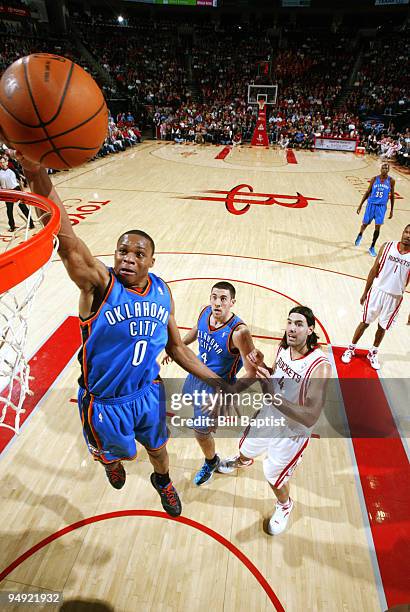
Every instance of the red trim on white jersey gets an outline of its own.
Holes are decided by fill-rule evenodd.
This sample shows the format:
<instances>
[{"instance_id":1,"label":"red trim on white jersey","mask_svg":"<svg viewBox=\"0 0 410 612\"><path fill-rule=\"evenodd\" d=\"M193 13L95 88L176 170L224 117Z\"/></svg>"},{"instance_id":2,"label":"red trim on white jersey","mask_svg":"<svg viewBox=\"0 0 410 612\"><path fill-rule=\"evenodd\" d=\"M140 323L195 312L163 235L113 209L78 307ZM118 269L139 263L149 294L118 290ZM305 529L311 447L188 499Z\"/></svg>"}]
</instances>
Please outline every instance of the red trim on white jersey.
<instances>
[{"instance_id":1,"label":"red trim on white jersey","mask_svg":"<svg viewBox=\"0 0 410 612\"><path fill-rule=\"evenodd\" d=\"M394 319L398 312L400 307L403 300L403 297L402 297L399 302L395 310L391 316L387 324L386 329L387 331L393 322L394 320Z\"/></svg>"},{"instance_id":2,"label":"red trim on white jersey","mask_svg":"<svg viewBox=\"0 0 410 612\"><path fill-rule=\"evenodd\" d=\"M371 290L372 292L372 286L369 290L365 301L363 315L363 323L366 323L367 314L368 306L370 298Z\"/></svg>"},{"instance_id":3,"label":"red trim on white jersey","mask_svg":"<svg viewBox=\"0 0 410 612\"><path fill-rule=\"evenodd\" d=\"M379 276L382 269L386 261L388 252L394 243L392 242L388 243L387 244L380 260L380 262L378 272L376 278Z\"/></svg>"},{"instance_id":4,"label":"red trim on white jersey","mask_svg":"<svg viewBox=\"0 0 410 612\"><path fill-rule=\"evenodd\" d=\"M307 390L310 378L314 369L322 363L329 363L327 358L323 355L319 356L311 365L306 373L301 386L299 394L299 404L303 406L306 399Z\"/></svg>"},{"instance_id":5,"label":"red trim on white jersey","mask_svg":"<svg viewBox=\"0 0 410 612\"><path fill-rule=\"evenodd\" d=\"M282 482L285 478L288 472L297 461L307 446L311 438L307 438L302 447L282 471L280 475L273 486L274 487L279 489Z\"/></svg>"},{"instance_id":6,"label":"red trim on white jersey","mask_svg":"<svg viewBox=\"0 0 410 612\"><path fill-rule=\"evenodd\" d=\"M240 449L250 430L250 425L248 425L245 429L241 438L239 442L239 449Z\"/></svg>"}]
</instances>

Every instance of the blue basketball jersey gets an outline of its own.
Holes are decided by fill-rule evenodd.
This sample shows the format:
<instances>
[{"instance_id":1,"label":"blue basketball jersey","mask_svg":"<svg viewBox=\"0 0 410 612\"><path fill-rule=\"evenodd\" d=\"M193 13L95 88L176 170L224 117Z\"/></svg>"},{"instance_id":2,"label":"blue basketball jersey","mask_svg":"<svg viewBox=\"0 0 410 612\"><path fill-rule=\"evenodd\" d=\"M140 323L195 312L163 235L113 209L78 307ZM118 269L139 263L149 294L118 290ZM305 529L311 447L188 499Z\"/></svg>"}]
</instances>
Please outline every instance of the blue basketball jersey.
<instances>
[{"instance_id":1,"label":"blue basketball jersey","mask_svg":"<svg viewBox=\"0 0 410 612\"><path fill-rule=\"evenodd\" d=\"M374 182L372 187L372 191L368 199L368 204L371 204L379 206L387 206L387 204L391 188L391 181L389 176L382 183L380 177L381 176L377 176Z\"/></svg>"},{"instance_id":2,"label":"blue basketball jersey","mask_svg":"<svg viewBox=\"0 0 410 612\"><path fill-rule=\"evenodd\" d=\"M237 373L241 368L243 364L239 351L232 352L230 349L230 342L233 331L243 322L240 318L233 314L229 320L222 326L217 328L211 328L210 321L212 310L208 305L200 314L197 325L198 329L198 339L199 349L198 358L210 369L228 382L234 381Z\"/></svg>"},{"instance_id":3,"label":"blue basketball jersey","mask_svg":"<svg viewBox=\"0 0 410 612\"><path fill-rule=\"evenodd\" d=\"M171 299L170 292L164 281L153 274L149 274L149 280L146 289L141 293L134 289L123 287L110 267L110 279L104 299L96 314L85 320L80 322L83 345L79 355L82 371L80 385L100 399L125 397L134 394L140 389L148 385L157 377L160 368L156 360L168 341L168 320L171 308Z\"/></svg>"}]
</instances>

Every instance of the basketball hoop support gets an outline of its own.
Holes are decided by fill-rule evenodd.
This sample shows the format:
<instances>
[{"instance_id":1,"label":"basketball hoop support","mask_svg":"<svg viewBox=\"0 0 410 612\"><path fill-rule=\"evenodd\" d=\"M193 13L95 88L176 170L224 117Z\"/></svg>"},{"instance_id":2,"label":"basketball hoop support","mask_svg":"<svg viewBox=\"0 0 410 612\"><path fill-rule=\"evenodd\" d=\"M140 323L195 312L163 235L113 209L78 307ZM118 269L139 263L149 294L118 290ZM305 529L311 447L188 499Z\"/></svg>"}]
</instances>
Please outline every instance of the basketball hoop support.
<instances>
[{"instance_id":1,"label":"basketball hoop support","mask_svg":"<svg viewBox=\"0 0 410 612\"><path fill-rule=\"evenodd\" d=\"M11 190L0 190L0 201L11 202L20 202L40 210L47 214L46 225L28 238L29 224L32 219L31 213L26 221L26 227L14 232L10 239L10 247L0 254L0 426L19 433L21 415L24 411L23 404L26 396L29 392L30 370L25 352L29 317L34 297L43 279L45 267L58 247L58 232L60 228L60 210L54 202L39 195Z\"/></svg>"}]
</instances>

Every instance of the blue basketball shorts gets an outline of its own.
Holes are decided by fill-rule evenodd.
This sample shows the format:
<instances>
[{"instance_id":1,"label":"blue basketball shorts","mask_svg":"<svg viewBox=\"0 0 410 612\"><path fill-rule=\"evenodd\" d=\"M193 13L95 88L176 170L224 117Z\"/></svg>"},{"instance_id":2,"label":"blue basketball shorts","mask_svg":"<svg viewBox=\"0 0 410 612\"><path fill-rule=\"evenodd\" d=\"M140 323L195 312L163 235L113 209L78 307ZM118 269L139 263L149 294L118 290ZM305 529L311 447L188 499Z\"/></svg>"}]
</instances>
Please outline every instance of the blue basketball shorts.
<instances>
[{"instance_id":1,"label":"blue basketball shorts","mask_svg":"<svg viewBox=\"0 0 410 612\"><path fill-rule=\"evenodd\" d=\"M200 433L206 434L210 432L210 428L212 424L212 419L204 414L202 411L207 395L215 393L215 389L200 379L191 374L189 374L184 383L182 393L191 395L194 417L194 430Z\"/></svg>"},{"instance_id":2,"label":"blue basketball shorts","mask_svg":"<svg viewBox=\"0 0 410 612\"><path fill-rule=\"evenodd\" d=\"M158 450L168 442L169 434L166 423L166 404L163 383L156 382L148 385L134 394L121 398L103 399L95 397L86 390L80 387L78 393L78 403L83 429L83 434L89 450L95 459L105 464L120 460L133 460L137 453L136 440L148 450Z\"/></svg>"},{"instance_id":3,"label":"blue basketball shorts","mask_svg":"<svg viewBox=\"0 0 410 612\"><path fill-rule=\"evenodd\" d=\"M379 205L367 203L365 213L363 219L363 224L370 224L374 220L376 225L383 225L385 216L387 209L387 205Z\"/></svg>"}]
</instances>

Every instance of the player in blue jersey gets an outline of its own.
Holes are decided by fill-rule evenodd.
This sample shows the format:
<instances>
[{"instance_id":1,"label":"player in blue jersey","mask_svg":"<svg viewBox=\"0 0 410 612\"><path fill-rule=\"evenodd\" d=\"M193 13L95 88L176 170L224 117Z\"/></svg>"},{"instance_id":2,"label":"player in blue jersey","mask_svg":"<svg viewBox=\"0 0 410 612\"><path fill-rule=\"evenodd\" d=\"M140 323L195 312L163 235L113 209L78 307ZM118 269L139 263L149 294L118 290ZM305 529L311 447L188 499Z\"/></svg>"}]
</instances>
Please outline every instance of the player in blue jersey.
<instances>
[{"instance_id":1,"label":"player in blue jersey","mask_svg":"<svg viewBox=\"0 0 410 612\"><path fill-rule=\"evenodd\" d=\"M80 386L78 399L85 440L94 459L102 463L109 481L114 488L121 489L127 477L121 461L133 459L137 455L136 440L145 447L154 470L150 481L159 494L163 508L173 517L181 514L181 502L169 476L169 462L166 446L168 438L164 395L161 382L158 378L159 366L156 360L164 349L182 368L214 385L216 389L226 388L225 382L196 357L194 353L182 342L174 316L174 306L171 294L165 282L149 271L154 264L154 241L145 232L138 230L126 231L118 239L112 268L108 268L92 255L85 243L74 233L67 213L45 169L37 164L21 159L32 192L49 197L59 206L61 213L61 228L59 232L59 254L70 277L80 289L79 313L83 344L79 357L81 364Z\"/></svg>"},{"instance_id":2,"label":"player in blue jersey","mask_svg":"<svg viewBox=\"0 0 410 612\"><path fill-rule=\"evenodd\" d=\"M231 385L235 383L237 374L244 365L248 381L255 380L256 370L246 357L255 347L249 330L243 321L236 315L232 311L235 301L236 290L230 282L221 281L212 286L210 297L210 305L205 307L201 311L196 325L183 338L184 345L189 345L198 340L199 351L198 356L205 365ZM215 442L211 432L210 417L203 414L203 401L205 396L213 391L209 384L191 373L184 382L183 393L191 396L194 410L194 428L195 436L205 456L205 461L194 477L194 483L199 486L208 482L219 465L220 459L216 453ZM167 356L162 363L167 364L170 360Z\"/></svg>"},{"instance_id":3,"label":"player in blue jersey","mask_svg":"<svg viewBox=\"0 0 410 612\"><path fill-rule=\"evenodd\" d=\"M364 202L367 198L367 203L365 213L359 233L355 241L355 246L359 246L361 242L363 234L368 225L374 220L375 222L375 228L371 246L368 251L373 257L377 256L375 245L380 233L380 228L383 223L387 209L388 200L390 195L391 205L389 219L393 218L393 213L395 193L395 180L388 175L389 171L389 163L383 162L381 166L381 174L372 178L368 188L363 197L357 210L357 214L360 214Z\"/></svg>"}]
</instances>

